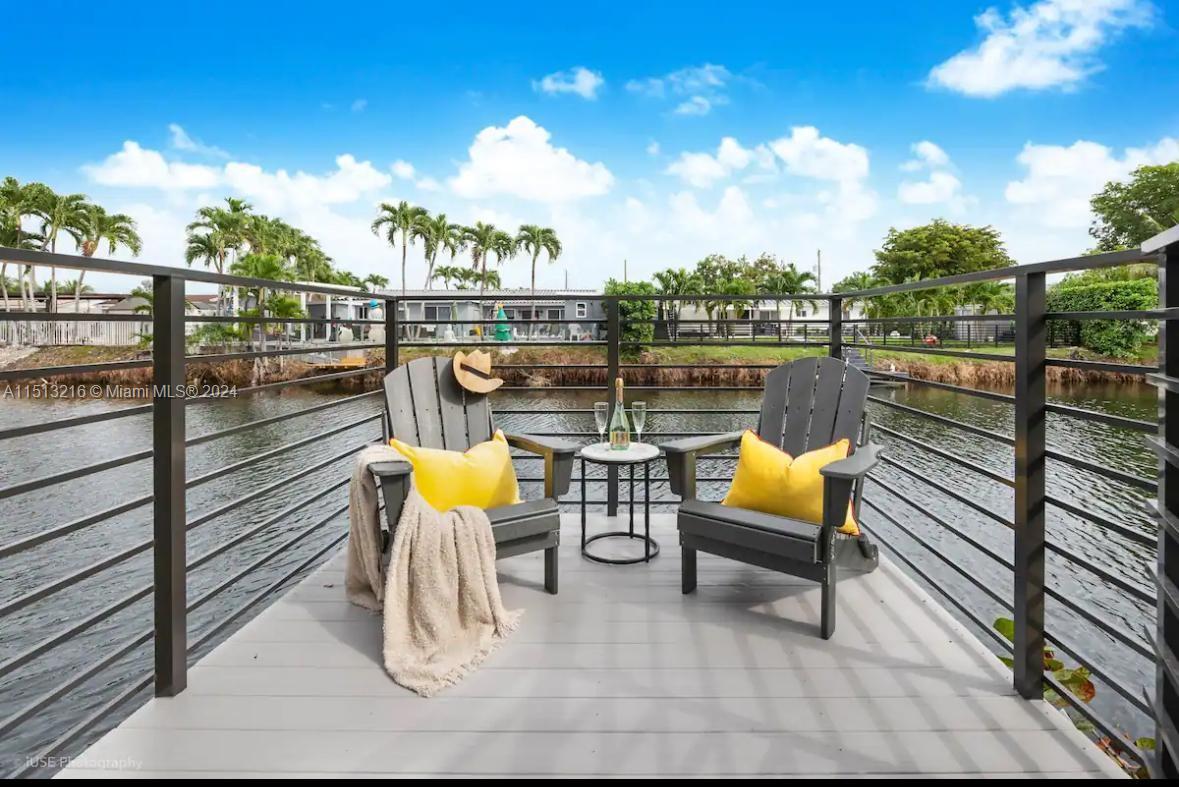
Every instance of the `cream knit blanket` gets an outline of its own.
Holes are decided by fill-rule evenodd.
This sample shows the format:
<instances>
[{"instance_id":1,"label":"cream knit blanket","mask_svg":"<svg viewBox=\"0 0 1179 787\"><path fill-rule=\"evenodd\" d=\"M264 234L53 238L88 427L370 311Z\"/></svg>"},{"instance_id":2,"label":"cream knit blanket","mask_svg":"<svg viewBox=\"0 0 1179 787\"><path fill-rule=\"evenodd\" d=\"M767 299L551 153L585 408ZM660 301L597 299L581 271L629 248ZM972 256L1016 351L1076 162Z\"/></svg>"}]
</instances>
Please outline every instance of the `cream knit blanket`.
<instances>
[{"instance_id":1,"label":"cream knit blanket","mask_svg":"<svg viewBox=\"0 0 1179 787\"><path fill-rule=\"evenodd\" d=\"M463 506L442 514L429 505L413 487L410 491L393 537L392 552L382 587L374 582L374 566L379 572L379 532L372 534L373 523L379 529L375 481L367 470L368 461L387 461L389 456L366 450L359 458L352 481L351 500L352 511L345 586L351 602L384 612L384 668L398 684L428 698L474 670L517 626L521 612L504 610L495 569L495 544L489 520L481 509Z\"/></svg>"}]
</instances>

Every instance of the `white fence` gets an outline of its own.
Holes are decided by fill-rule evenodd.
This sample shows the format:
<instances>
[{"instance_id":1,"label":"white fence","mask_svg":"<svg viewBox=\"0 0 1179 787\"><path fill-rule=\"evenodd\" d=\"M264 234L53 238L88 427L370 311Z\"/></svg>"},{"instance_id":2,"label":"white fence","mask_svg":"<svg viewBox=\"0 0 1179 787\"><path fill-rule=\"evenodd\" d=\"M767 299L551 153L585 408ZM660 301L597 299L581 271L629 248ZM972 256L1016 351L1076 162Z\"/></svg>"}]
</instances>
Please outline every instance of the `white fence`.
<instances>
[{"instance_id":1,"label":"white fence","mask_svg":"<svg viewBox=\"0 0 1179 787\"><path fill-rule=\"evenodd\" d=\"M138 344L142 335L150 335L153 327L149 318L143 321L0 321L0 345L26 346L87 345L114 346L130 346Z\"/></svg>"}]
</instances>

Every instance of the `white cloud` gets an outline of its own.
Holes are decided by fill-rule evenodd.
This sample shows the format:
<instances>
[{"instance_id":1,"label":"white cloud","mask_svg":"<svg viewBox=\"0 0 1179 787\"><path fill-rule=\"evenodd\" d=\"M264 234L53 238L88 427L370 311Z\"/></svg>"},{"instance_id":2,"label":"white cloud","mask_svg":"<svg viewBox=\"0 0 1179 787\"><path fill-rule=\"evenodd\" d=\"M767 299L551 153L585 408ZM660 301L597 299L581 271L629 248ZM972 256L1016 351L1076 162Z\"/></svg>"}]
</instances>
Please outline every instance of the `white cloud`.
<instances>
[{"instance_id":1,"label":"white cloud","mask_svg":"<svg viewBox=\"0 0 1179 787\"><path fill-rule=\"evenodd\" d=\"M711 110L713 105L712 101L702 96L693 96L676 106L673 113L681 115L695 115L699 116L708 114Z\"/></svg>"},{"instance_id":2,"label":"white cloud","mask_svg":"<svg viewBox=\"0 0 1179 787\"><path fill-rule=\"evenodd\" d=\"M220 168L168 160L158 151L143 148L135 141L127 140L119 152L110 155L100 163L84 165L81 170L94 182L107 186L154 188L168 190L179 190L209 188L216 186L222 181Z\"/></svg>"},{"instance_id":3,"label":"white cloud","mask_svg":"<svg viewBox=\"0 0 1179 787\"><path fill-rule=\"evenodd\" d=\"M1109 181L1124 180L1136 167L1179 161L1179 139L1168 137L1147 148L1128 148L1120 158L1110 147L1082 139L1069 146L1026 144L1016 159L1027 171L1024 179L1008 182L1004 196L1009 203L1033 209L1021 211L1026 215L1032 215L1043 226L1061 229L1081 229L1087 227L1091 219L1089 199Z\"/></svg>"},{"instance_id":4,"label":"white cloud","mask_svg":"<svg viewBox=\"0 0 1179 787\"><path fill-rule=\"evenodd\" d=\"M750 239L759 233L755 213L745 192L739 186L729 186L723 192L714 211L706 210L699 203L694 192L680 192L672 195L669 200L672 221L676 230L691 236L712 238L714 243L718 237L726 233L730 234L730 243Z\"/></svg>"},{"instance_id":5,"label":"white cloud","mask_svg":"<svg viewBox=\"0 0 1179 787\"><path fill-rule=\"evenodd\" d=\"M687 152L682 153L678 159L668 166L665 172L678 177L686 183L698 188L706 188L738 171L743 170L756 162L759 168L768 172L776 169L773 154L764 144L751 149L744 148L734 137L724 137L718 147L716 154Z\"/></svg>"},{"instance_id":6,"label":"white cloud","mask_svg":"<svg viewBox=\"0 0 1179 787\"><path fill-rule=\"evenodd\" d=\"M859 180L845 180L839 182L834 190L824 190L819 193L818 201L827 208L827 221L826 228L829 236L835 227L845 227L850 224L864 221L875 215L878 209L878 195Z\"/></svg>"},{"instance_id":7,"label":"white cloud","mask_svg":"<svg viewBox=\"0 0 1179 787\"><path fill-rule=\"evenodd\" d=\"M559 71L547 75L532 83L533 90L552 95L566 93L571 93L577 95L586 100L595 100L599 89L603 86L605 81L600 72L595 72L580 65L567 70Z\"/></svg>"},{"instance_id":8,"label":"white cloud","mask_svg":"<svg viewBox=\"0 0 1179 787\"><path fill-rule=\"evenodd\" d=\"M218 147L206 145L190 136L182 126L172 122L168 127L170 134L170 143L172 148L176 150L195 153L201 155L220 158L228 158L230 153Z\"/></svg>"},{"instance_id":9,"label":"white cloud","mask_svg":"<svg viewBox=\"0 0 1179 787\"><path fill-rule=\"evenodd\" d=\"M975 23L986 36L977 47L960 52L932 69L928 78L929 84L977 97L994 97L1014 89L1038 90L1055 87L1071 88L1102 67L1094 55L1113 35L1126 28L1150 26L1154 18L1154 8L1150 0L1041 0L1028 7L1016 6L1006 18L993 6L975 18Z\"/></svg>"},{"instance_id":10,"label":"white cloud","mask_svg":"<svg viewBox=\"0 0 1179 787\"><path fill-rule=\"evenodd\" d=\"M669 96L682 98L673 111L677 115L706 115L716 106L729 103L725 92L734 78L731 72L722 65L706 63L702 65L680 69L662 76L631 80L626 83L626 90L653 98L662 98Z\"/></svg>"},{"instance_id":11,"label":"white cloud","mask_svg":"<svg viewBox=\"0 0 1179 787\"><path fill-rule=\"evenodd\" d=\"M433 192L442 191L442 184L433 177L425 177L418 180L415 184L417 188L424 191Z\"/></svg>"},{"instance_id":12,"label":"white cloud","mask_svg":"<svg viewBox=\"0 0 1179 787\"><path fill-rule=\"evenodd\" d=\"M342 154L335 159L337 169L323 176L312 175L301 171L290 174L284 168L271 172L253 164L232 161L225 166L224 180L231 188L255 202L261 211L279 212L299 206L344 204L354 202L391 184L392 178L374 167L369 161L358 162L351 154Z\"/></svg>"},{"instance_id":13,"label":"white cloud","mask_svg":"<svg viewBox=\"0 0 1179 787\"><path fill-rule=\"evenodd\" d=\"M678 159L668 166L666 173L677 176L690 185L700 188L705 188L717 181L728 177L731 170L710 154L685 152Z\"/></svg>"},{"instance_id":14,"label":"white cloud","mask_svg":"<svg viewBox=\"0 0 1179 787\"><path fill-rule=\"evenodd\" d=\"M930 169L949 166L950 162L949 157L942 148L930 141L924 140L910 146L915 158L905 162L901 167L902 171L915 172L928 168Z\"/></svg>"},{"instance_id":15,"label":"white cloud","mask_svg":"<svg viewBox=\"0 0 1179 787\"><path fill-rule=\"evenodd\" d=\"M661 152L661 148L659 142L653 140L647 145L646 149L646 153L650 156L658 156Z\"/></svg>"},{"instance_id":16,"label":"white cloud","mask_svg":"<svg viewBox=\"0 0 1179 787\"><path fill-rule=\"evenodd\" d=\"M962 185L960 180L954 175L948 172L940 171L933 171L925 181L910 181L902 182L898 188L898 198L902 203L918 205L941 204L950 203L958 196Z\"/></svg>"},{"instance_id":17,"label":"white cloud","mask_svg":"<svg viewBox=\"0 0 1179 787\"><path fill-rule=\"evenodd\" d=\"M924 140L910 146L914 157L901 165L902 171L913 173L925 171L929 173L925 180L918 181L906 180L899 184L896 196L901 203L911 205L943 205L956 212L960 211L973 200L962 196L962 182L951 170L952 164L949 156L941 147L930 141Z\"/></svg>"},{"instance_id":18,"label":"white cloud","mask_svg":"<svg viewBox=\"0 0 1179 787\"><path fill-rule=\"evenodd\" d=\"M355 113L363 112L367 107L368 103L367 99L359 98L353 101L350 106L351 111Z\"/></svg>"},{"instance_id":19,"label":"white cloud","mask_svg":"<svg viewBox=\"0 0 1179 787\"><path fill-rule=\"evenodd\" d=\"M770 149L783 160L789 173L815 179L834 181L856 181L867 177L869 172L869 156L866 149L854 143L841 143L833 139L821 136L817 128L810 126L792 127L790 136L780 138L769 143Z\"/></svg>"},{"instance_id":20,"label":"white cloud","mask_svg":"<svg viewBox=\"0 0 1179 787\"><path fill-rule=\"evenodd\" d=\"M465 198L481 198L499 195L507 195L533 201L558 202L605 194L613 185L614 177L602 162L591 163L577 158L565 148L555 147L550 143L550 133L526 116L517 116L504 127L489 126L478 133L469 149L469 159L460 165L458 174L447 181L453 192Z\"/></svg>"},{"instance_id":21,"label":"white cloud","mask_svg":"<svg viewBox=\"0 0 1179 787\"><path fill-rule=\"evenodd\" d=\"M828 220L843 225L866 220L876 214L878 203L877 195L865 182L869 174L869 155L867 150L858 144L841 142L821 135L817 128L809 126L792 127L790 134L769 143L769 148L784 162L787 173L817 180L834 182L835 188L822 190L818 195L818 201L825 207Z\"/></svg>"},{"instance_id":22,"label":"white cloud","mask_svg":"<svg viewBox=\"0 0 1179 787\"><path fill-rule=\"evenodd\" d=\"M215 188L228 189L255 202L261 210L277 212L295 205L327 205L353 202L391 184L393 177L378 170L368 161L359 161L348 153L335 158L336 169L323 175L314 175L299 171L292 174L283 169L268 171L255 164L231 160L222 166L195 165L168 159L159 151L142 148L136 141L128 140L119 152L110 155L100 163L83 165L82 171L95 183L105 186L159 190L172 195L173 201L183 201L183 193Z\"/></svg>"},{"instance_id":23,"label":"white cloud","mask_svg":"<svg viewBox=\"0 0 1179 787\"><path fill-rule=\"evenodd\" d=\"M395 177L406 180L412 180L415 175L415 167L410 163L404 160L398 159L391 166L391 170Z\"/></svg>"}]
</instances>

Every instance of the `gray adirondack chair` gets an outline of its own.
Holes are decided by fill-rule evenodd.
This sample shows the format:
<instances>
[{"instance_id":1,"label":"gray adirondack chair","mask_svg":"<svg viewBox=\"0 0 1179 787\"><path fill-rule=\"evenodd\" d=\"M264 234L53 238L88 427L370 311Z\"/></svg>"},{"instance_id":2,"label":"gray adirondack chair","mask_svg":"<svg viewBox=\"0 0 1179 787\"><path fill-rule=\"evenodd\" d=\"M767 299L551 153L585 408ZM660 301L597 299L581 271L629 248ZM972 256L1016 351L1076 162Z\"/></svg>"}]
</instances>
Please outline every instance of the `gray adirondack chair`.
<instances>
[{"instance_id":1,"label":"gray adirondack chair","mask_svg":"<svg viewBox=\"0 0 1179 787\"><path fill-rule=\"evenodd\" d=\"M488 397L465 390L456 382L450 357L428 357L414 360L395 369L384 379L385 409L392 436L415 446L461 451L491 438L495 428ZM544 498L487 510L496 544L497 559L544 549L544 587L550 594L558 593L558 572L559 516L557 498L568 491L577 444L556 438L525 435L506 435L509 446L544 457ZM372 464L371 469L381 487L389 536L395 531L409 486L413 468L407 461Z\"/></svg>"},{"instance_id":2,"label":"gray adirondack chair","mask_svg":"<svg viewBox=\"0 0 1179 787\"><path fill-rule=\"evenodd\" d=\"M877 462L880 446L868 442L869 423L865 410L869 381L865 373L834 358L806 358L781 365L767 375L757 434L795 456L847 437L855 448L849 457L823 467L824 496L823 525L697 500L696 495L696 457L737 448L742 433L684 438L664 445L672 490L683 498L677 518L682 552L682 590L686 595L696 589L696 554L698 550L819 582L821 586L821 633L824 640L833 634L835 625L835 590L838 568L862 572L874 571L878 563L878 549L862 534L856 537L839 534L836 529L844 522L850 499L858 516L865 475Z\"/></svg>"}]
</instances>

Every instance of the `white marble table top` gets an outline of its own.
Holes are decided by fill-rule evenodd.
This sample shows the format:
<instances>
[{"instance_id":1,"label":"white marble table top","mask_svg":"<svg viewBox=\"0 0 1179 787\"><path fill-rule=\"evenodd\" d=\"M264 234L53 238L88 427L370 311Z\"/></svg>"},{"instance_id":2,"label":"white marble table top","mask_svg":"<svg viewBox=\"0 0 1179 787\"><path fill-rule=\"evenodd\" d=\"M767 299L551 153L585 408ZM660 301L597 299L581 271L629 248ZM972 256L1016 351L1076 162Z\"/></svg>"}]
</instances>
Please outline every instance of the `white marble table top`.
<instances>
[{"instance_id":1,"label":"white marble table top","mask_svg":"<svg viewBox=\"0 0 1179 787\"><path fill-rule=\"evenodd\" d=\"M625 450L611 450L609 443L598 443L583 447L579 453L580 456L592 462L607 464L634 464L653 460L659 456L660 450L658 446L651 444L632 441L629 447Z\"/></svg>"}]
</instances>

